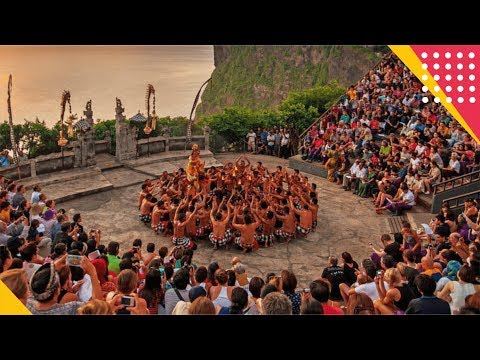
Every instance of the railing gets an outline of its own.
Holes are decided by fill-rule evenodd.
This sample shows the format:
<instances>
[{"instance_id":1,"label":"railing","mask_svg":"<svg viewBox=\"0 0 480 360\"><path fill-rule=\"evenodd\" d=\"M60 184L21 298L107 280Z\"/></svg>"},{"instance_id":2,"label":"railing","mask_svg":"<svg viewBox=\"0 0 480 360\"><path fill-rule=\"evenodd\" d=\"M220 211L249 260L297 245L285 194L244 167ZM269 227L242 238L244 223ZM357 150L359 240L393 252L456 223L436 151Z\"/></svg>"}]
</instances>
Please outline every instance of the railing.
<instances>
[{"instance_id":1,"label":"railing","mask_svg":"<svg viewBox=\"0 0 480 360\"><path fill-rule=\"evenodd\" d=\"M448 207L455 212L460 208L463 208L466 199L471 198L475 199L480 200L480 190L478 190L465 194L460 195L444 200L443 204L444 203L446 203L450 206Z\"/></svg>"},{"instance_id":2,"label":"railing","mask_svg":"<svg viewBox=\"0 0 480 360\"><path fill-rule=\"evenodd\" d=\"M338 103L345 94L342 94L336 102L334 102L332 106L328 109L316 120L301 134L299 138L300 142L311 128L315 125L319 123L320 123L321 119L330 112L334 105L339 104ZM375 66L367 71L367 73L360 79L364 79L362 78L368 75L371 70L376 70L379 66L381 62L389 57L394 53L390 52L386 54L374 65Z\"/></svg>"},{"instance_id":3,"label":"railing","mask_svg":"<svg viewBox=\"0 0 480 360\"><path fill-rule=\"evenodd\" d=\"M465 174L457 177L449 179L434 185L433 188L433 194L441 193L447 190L447 185L450 186L448 190L454 189L464 185L479 181L480 179L480 170Z\"/></svg>"}]
</instances>

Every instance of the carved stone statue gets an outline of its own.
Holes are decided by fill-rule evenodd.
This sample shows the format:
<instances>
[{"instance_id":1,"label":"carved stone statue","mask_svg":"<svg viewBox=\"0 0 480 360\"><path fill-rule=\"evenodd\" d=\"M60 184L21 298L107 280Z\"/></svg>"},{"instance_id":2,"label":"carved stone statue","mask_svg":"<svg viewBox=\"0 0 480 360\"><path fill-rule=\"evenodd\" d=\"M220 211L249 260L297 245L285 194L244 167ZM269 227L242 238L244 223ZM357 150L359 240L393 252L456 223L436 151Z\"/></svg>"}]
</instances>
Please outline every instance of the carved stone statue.
<instances>
[{"instance_id":1,"label":"carved stone statue","mask_svg":"<svg viewBox=\"0 0 480 360\"><path fill-rule=\"evenodd\" d=\"M161 131L162 135L165 137L170 137L171 133L170 128L168 126L164 126Z\"/></svg>"},{"instance_id":2,"label":"carved stone statue","mask_svg":"<svg viewBox=\"0 0 480 360\"><path fill-rule=\"evenodd\" d=\"M92 109L92 102L90 99L86 104L86 111L91 111Z\"/></svg>"},{"instance_id":3,"label":"carved stone statue","mask_svg":"<svg viewBox=\"0 0 480 360\"><path fill-rule=\"evenodd\" d=\"M124 111L124 108L122 107L122 103L120 99L118 98L116 98L116 114L118 115L122 115Z\"/></svg>"}]
</instances>

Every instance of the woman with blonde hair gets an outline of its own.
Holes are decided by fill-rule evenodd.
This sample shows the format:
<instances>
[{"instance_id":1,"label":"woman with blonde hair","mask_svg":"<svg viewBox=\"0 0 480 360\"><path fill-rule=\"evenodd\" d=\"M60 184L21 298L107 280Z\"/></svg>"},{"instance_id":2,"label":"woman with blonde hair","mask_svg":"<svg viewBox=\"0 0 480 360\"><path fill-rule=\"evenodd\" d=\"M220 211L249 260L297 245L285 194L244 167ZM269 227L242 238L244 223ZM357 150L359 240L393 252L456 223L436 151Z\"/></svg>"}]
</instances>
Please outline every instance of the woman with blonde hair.
<instances>
[{"instance_id":1,"label":"woman with blonde hair","mask_svg":"<svg viewBox=\"0 0 480 360\"><path fill-rule=\"evenodd\" d=\"M190 306L188 311L189 315L214 315L216 314L216 310L214 305L212 301L208 298L204 296L200 296L192 302Z\"/></svg>"},{"instance_id":2,"label":"woman with blonde hair","mask_svg":"<svg viewBox=\"0 0 480 360\"><path fill-rule=\"evenodd\" d=\"M374 302L375 310L377 314L404 314L410 302L415 296L410 287L403 283L400 272L395 268L390 268L375 277L375 283L380 298ZM389 290L386 290L383 279L389 284Z\"/></svg>"},{"instance_id":3,"label":"woman with blonde hair","mask_svg":"<svg viewBox=\"0 0 480 360\"><path fill-rule=\"evenodd\" d=\"M77 309L77 314L80 315L113 315L114 313L109 303L103 300L94 299L89 301L89 302L82 306Z\"/></svg>"},{"instance_id":4,"label":"woman with blonde hair","mask_svg":"<svg viewBox=\"0 0 480 360\"><path fill-rule=\"evenodd\" d=\"M26 273L23 269L13 269L11 270L7 270L1 273L0 274L0 281L4 283L17 298L25 305L27 304L27 300L30 295Z\"/></svg>"}]
</instances>

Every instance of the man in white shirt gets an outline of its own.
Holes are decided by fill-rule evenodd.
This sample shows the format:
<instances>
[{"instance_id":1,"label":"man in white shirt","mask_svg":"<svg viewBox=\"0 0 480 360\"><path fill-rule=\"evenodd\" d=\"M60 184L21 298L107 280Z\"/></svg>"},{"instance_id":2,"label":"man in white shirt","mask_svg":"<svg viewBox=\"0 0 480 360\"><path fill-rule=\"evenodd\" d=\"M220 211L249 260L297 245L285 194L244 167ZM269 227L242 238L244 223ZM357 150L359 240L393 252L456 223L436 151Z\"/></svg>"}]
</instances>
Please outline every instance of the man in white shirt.
<instances>
[{"instance_id":1,"label":"man in white shirt","mask_svg":"<svg viewBox=\"0 0 480 360\"><path fill-rule=\"evenodd\" d=\"M273 133L273 131L270 131L267 137L268 154L270 155L274 155L275 136Z\"/></svg>"},{"instance_id":2,"label":"man in white shirt","mask_svg":"<svg viewBox=\"0 0 480 360\"><path fill-rule=\"evenodd\" d=\"M433 161L435 161L440 169L443 169L444 165L443 160L439 153L438 152L438 148L436 147L432 147L432 150L430 155L430 159Z\"/></svg>"},{"instance_id":3,"label":"man in white shirt","mask_svg":"<svg viewBox=\"0 0 480 360\"><path fill-rule=\"evenodd\" d=\"M444 169L442 169L442 176L445 178L455 177L459 175L460 173L460 163L458 160L458 154L456 153L452 153L449 163L448 167Z\"/></svg>"},{"instance_id":4,"label":"man in white shirt","mask_svg":"<svg viewBox=\"0 0 480 360\"><path fill-rule=\"evenodd\" d=\"M343 176L343 187L345 191L351 190L350 189L350 188L352 177L355 177L360 163L360 159L356 159L354 164L351 167L348 173Z\"/></svg>"},{"instance_id":5,"label":"man in white shirt","mask_svg":"<svg viewBox=\"0 0 480 360\"><path fill-rule=\"evenodd\" d=\"M414 195L405 182L400 183L400 188L403 192L401 200L387 200L388 204L383 208L392 211L394 216L398 216L401 215L402 211L411 209L415 204Z\"/></svg>"},{"instance_id":6,"label":"man in white shirt","mask_svg":"<svg viewBox=\"0 0 480 360\"><path fill-rule=\"evenodd\" d=\"M285 131L281 139L281 145L280 154L280 158L284 157L282 158L288 159L289 155L289 147L288 149L289 141L289 134L285 129Z\"/></svg>"},{"instance_id":7,"label":"man in white shirt","mask_svg":"<svg viewBox=\"0 0 480 360\"><path fill-rule=\"evenodd\" d=\"M250 152L254 152L255 150L255 145L256 133L252 130L254 129L250 129L250 131L246 136L246 137L248 140L248 149L246 149Z\"/></svg>"}]
</instances>

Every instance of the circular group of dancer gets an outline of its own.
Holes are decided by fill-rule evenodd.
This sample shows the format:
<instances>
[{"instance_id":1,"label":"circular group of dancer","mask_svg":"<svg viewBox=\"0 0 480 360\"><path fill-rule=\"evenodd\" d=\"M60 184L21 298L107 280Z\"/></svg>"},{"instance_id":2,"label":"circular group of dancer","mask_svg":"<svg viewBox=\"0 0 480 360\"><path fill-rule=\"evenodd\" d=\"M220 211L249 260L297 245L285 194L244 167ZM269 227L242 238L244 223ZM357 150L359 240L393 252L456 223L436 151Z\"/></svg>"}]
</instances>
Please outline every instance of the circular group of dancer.
<instances>
[{"instance_id":1,"label":"circular group of dancer","mask_svg":"<svg viewBox=\"0 0 480 360\"><path fill-rule=\"evenodd\" d=\"M227 248L234 244L244 252L255 250L260 246L267 247L272 246L275 240L283 239L289 242L297 236L305 236L316 228L318 208L317 187L297 170L287 171L285 167L277 166L275 171L271 172L259 161L254 167L246 156L240 156L235 163L228 162L221 168L212 167L205 171L204 164L200 161L198 148L194 148L187 167L187 171L181 168L169 175L166 170L158 180L145 180L139 198L140 220L157 232L166 236L171 235L171 240L174 245L196 249L199 240L208 238L216 249L223 246Z\"/></svg>"}]
</instances>

